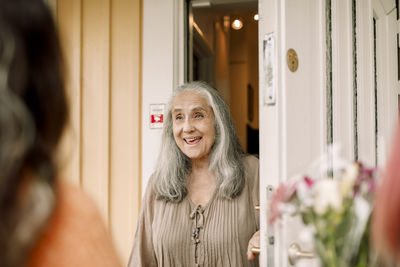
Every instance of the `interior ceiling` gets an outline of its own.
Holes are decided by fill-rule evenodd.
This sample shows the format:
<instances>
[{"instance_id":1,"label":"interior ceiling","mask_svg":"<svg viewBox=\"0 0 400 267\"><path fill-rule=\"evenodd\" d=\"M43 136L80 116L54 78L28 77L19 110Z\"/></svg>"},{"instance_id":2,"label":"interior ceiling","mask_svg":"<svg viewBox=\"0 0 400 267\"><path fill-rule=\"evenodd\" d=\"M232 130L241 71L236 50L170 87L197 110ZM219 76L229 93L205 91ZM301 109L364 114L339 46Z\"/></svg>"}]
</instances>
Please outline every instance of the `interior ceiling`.
<instances>
[{"instance_id":1,"label":"interior ceiling","mask_svg":"<svg viewBox=\"0 0 400 267\"><path fill-rule=\"evenodd\" d=\"M221 4L225 4L242 3L249 3L253 2L257 3L257 0L209 0L211 4L215 4L216 5Z\"/></svg>"},{"instance_id":2,"label":"interior ceiling","mask_svg":"<svg viewBox=\"0 0 400 267\"><path fill-rule=\"evenodd\" d=\"M258 0L210 0L206 1L202 0L193 0L192 3L200 2L204 3L205 2L209 4L209 6L205 6L193 7L195 9L216 14L231 14L252 13L256 13L258 9Z\"/></svg>"}]
</instances>

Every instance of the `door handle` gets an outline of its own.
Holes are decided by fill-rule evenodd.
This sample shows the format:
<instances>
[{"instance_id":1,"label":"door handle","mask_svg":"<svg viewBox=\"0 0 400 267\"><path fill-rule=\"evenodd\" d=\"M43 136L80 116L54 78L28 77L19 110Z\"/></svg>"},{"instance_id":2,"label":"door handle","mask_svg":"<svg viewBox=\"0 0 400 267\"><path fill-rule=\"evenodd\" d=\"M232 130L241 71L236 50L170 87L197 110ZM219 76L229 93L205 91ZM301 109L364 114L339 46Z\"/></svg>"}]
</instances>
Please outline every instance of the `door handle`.
<instances>
[{"instance_id":1,"label":"door handle","mask_svg":"<svg viewBox=\"0 0 400 267\"><path fill-rule=\"evenodd\" d=\"M289 247L288 252L288 258L289 262L291 265L295 265L299 259L310 259L315 257L315 256L314 252L310 251L302 251L300 246L296 243L292 243Z\"/></svg>"},{"instance_id":2,"label":"door handle","mask_svg":"<svg viewBox=\"0 0 400 267\"><path fill-rule=\"evenodd\" d=\"M260 247L252 247L251 250L252 253L256 255L259 255L260 253Z\"/></svg>"}]
</instances>

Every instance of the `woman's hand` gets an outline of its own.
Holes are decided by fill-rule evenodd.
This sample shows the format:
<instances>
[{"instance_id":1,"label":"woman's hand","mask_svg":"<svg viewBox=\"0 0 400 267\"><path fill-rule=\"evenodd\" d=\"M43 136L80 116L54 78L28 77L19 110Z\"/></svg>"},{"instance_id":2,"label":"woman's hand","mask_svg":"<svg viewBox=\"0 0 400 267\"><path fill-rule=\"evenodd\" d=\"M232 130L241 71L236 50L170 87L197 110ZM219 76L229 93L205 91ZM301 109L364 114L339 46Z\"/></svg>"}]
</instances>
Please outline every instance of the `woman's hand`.
<instances>
[{"instance_id":1,"label":"woman's hand","mask_svg":"<svg viewBox=\"0 0 400 267\"><path fill-rule=\"evenodd\" d=\"M248 260L252 260L257 256L250 250L254 247L260 247L260 231L256 231L258 232L255 232L251 239L249 240L247 253L248 259Z\"/></svg>"}]
</instances>

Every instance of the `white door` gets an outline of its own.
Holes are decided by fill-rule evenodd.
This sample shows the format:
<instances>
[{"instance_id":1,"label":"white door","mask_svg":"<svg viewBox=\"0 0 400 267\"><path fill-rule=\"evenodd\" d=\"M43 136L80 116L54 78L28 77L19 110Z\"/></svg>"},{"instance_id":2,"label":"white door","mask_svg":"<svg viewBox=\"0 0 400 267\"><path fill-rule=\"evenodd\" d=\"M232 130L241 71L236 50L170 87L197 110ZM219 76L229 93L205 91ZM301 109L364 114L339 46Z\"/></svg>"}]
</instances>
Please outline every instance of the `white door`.
<instances>
[{"instance_id":1,"label":"white door","mask_svg":"<svg viewBox=\"0 0 400 267\"><path fill-rule=\"evenodd\" d=\"M391 134L397 117L397 101L398 89L397 74L396 15L395 0L265 0L259 2L260 120L260 140L261 250L260 262L262 266L290 266L288 259L288 248L291 243L297 242L303 251L312 250L312 244L302 241L298 233L303 226L297 218L285 218L280 227L267 225L268 214L267 209L269 192L294 174L305 174L312 161L322 154L328 144L340 142L342 146L342 157L349 160L359 159L369 165L382 165L390 145ZM288 66L293 64L293 57L287 62L287 53L297 53L298 65L296 71L291 71ZM313 259L301 259L295 266L318 266L318 261Z\"/></svg>"}]
</instances>

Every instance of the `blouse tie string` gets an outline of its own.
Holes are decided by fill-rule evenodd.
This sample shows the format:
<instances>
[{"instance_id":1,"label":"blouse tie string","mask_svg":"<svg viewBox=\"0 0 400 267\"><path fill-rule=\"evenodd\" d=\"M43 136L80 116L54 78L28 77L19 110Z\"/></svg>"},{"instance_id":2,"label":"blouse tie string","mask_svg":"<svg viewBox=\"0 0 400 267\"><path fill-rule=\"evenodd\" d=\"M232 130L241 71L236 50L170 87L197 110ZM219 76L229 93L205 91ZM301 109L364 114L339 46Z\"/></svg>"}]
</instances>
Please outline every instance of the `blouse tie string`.
<instances>
[{"instance_id":1,"label":"blouse tie string","mask_svg":"<svg viewBox=\"0 0 400 267\"><path fill-rule=\"evenodd\" d=\"M203 228L204 222L204 214L203 216L204 211L201 206L202 205L197 205L192 211L190 214L190 219L194 220L195 227L194 228L192 235L192 241L196 244L200 242L199 239L199 237L200 229Z\"/></svg>"},{"instance_id":2,"label":"blouse tie string","mask_svg":"<svg viewBox=\"0 0 400 267\"><path fill-rule=\"evenodd\" d=\"M196 266L199 266L198 261L198 245L200 241L199 237L200 229L203 228L204 222L204 214L203 216L204 211L201 206L202 205L198 205L194 208L190 214L190 219L194 220L194 229L191 235L191 239L193 243L195 246L195 262Z\"/></svg>"}]
</instances>

